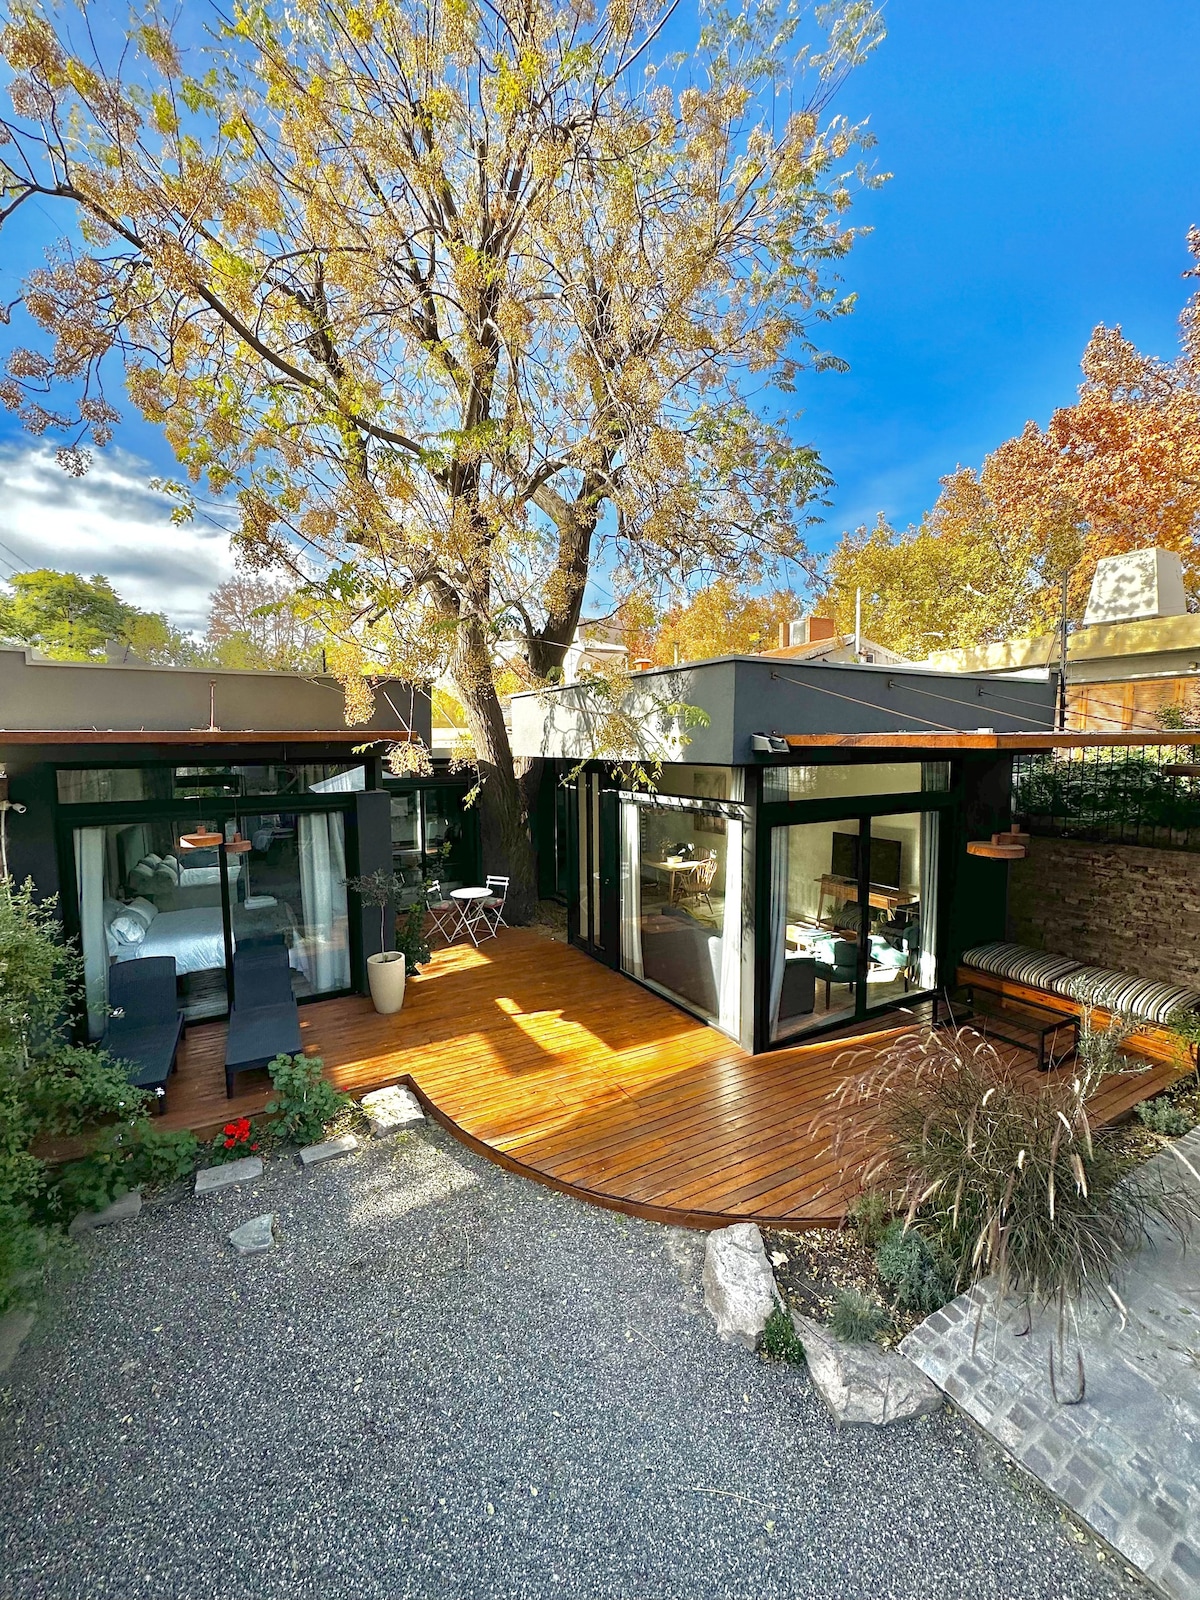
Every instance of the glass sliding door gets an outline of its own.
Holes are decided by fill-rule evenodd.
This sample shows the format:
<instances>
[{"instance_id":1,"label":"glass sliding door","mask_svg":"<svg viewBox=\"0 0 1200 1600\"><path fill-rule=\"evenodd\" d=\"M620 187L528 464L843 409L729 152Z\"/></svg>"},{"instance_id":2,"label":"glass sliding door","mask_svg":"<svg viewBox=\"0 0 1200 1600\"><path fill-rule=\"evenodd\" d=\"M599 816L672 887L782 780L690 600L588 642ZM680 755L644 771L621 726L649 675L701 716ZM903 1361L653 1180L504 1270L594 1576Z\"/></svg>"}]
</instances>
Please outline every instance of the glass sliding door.
<instances>
[{"instance_id":1,"label":"glass sliding door","mask_svg":"<svg viewBox=\"0 0 1200 1600\"><path fill-rule=\"evenodd\" d=\"M622 797L620 809L620 958L623 969L738 1039L741 1025L742 952L745 921L743 885L743 821L736 815L680 801L673 804Z\"/></svg>"},{"instance_id":2,"label":"glass sliding door","mask_svg":"<svg viewBox=\"0 0 1200 1600\"><path fill-rule=\"evenodd\" d=\"M221 1015L227 1009L225 895L240 891L242 867L236 855L223 864L220 850L188 850L180 845L175 822L166 818L73 829L73 848L86 988L89 1038L98 1038L106 1027L110 969L118 963L170 954L175 959L180 1002L188 1020Z\"/></svg>"},{"instance_id":3,"label":"glass sliding door","mask_svg":"<svg viewBox=\"0 0 1200 1600\"><path fill-rule=\"evenodd\" d=\"M780 826L772 830L770 865L770 961L768 1003L768 1038L774 1042L863 1017L870 1009L903 1003L906 995L936 986L935 918L939 812L930 811Z\"/></svg>"},{"instance_id":4,"label":"glass sliding door","mask_svg":"<svg viewBox=\"0 0 1200 1600\"><path fill-rule=\"evenodd\" d=\"M241 894L231 904L233 945L249 940L280 939L287 949L294 993L299 999L349 986L350 978L343 814L339 812L304 812L294 815L265 814L239 816L237 826L251 850L241 853Z\"/></svg>"}]
</instances>

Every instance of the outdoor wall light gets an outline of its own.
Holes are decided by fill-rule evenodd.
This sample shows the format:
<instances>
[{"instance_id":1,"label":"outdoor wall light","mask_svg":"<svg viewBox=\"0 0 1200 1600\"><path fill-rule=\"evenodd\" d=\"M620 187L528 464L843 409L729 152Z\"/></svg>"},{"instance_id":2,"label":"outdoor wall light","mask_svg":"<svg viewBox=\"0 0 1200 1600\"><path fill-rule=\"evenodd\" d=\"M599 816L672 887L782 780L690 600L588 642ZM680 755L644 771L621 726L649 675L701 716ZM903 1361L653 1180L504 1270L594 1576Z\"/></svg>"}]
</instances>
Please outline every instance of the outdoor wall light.
<instances>
[{"instance_id":1,"label":"outdoor wall light","mask_svg":"<svg viewBox=\"0 0 1200 1600\"><path fill-rule=\"evenodd\" d=\"M789 749L786 739L778 736L756 733L751 736L750 744L752 753L757 754L787 754Z\"/></svg>"}]
</instances>

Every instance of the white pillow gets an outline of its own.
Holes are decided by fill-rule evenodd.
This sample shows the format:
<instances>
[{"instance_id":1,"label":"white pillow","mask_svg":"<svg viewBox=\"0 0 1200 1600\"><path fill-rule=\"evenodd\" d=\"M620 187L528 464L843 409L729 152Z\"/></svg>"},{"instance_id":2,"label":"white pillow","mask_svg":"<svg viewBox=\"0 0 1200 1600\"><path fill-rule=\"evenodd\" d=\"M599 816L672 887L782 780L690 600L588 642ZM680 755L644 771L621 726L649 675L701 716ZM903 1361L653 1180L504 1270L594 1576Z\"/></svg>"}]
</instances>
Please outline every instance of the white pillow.
<instances>
[{"instance_id":1,"label":"white pillow","mask_svg":"<svg viewBox=\"0 0 1200 1600\"><path fill-rule=\"evenodd\" d=\"M177 883L180 869L178 859L173 855L169 855L161 859L160 868L170 874Z\"/></svg>"},{"instance_id":2,"label":"white pillow","mask_svg":"<svg viewBox=\"0 0 1200 1600\"><path fill-rule=\"evenodd\" d=\"M108 957L114 960L119 954L122 947L121 942L112 930L111 924L105 923L105 935Z\"/></svg>"},{"instance_id":3,"label":"white pillow","mask_svg":"<svg viewBox=\"0 0 1200 1600\"><path fill-rule=\"evenodd\" d=\"M144 863L149 864L152 870L156 870L162 863L163 857L156 853L146 853L146 855L142 858Z\"/></svg>"},{"instance_id":4,"label":"white pillow","mask_svg":"<svg viewBox=\"0 0 1200 1600\"><path fill-rule=\"evenodd\" d=\"M129 946L139 945L145 938L148 927L139 916L126 912L114 919L110 926L111 933L124 945Z\"/></svg>"},{"instance_id":5,"label":"white pillow","mask_svg":"<svg viewBox=\"0 0 1200 1600\"><path fill-rule=\"evenodd\" d=\"M139 918L147 930L150 924L158 914L158 908L150 901L143 897L137 897L124 908L125 913Z\"/></svg>"}]
</instances>

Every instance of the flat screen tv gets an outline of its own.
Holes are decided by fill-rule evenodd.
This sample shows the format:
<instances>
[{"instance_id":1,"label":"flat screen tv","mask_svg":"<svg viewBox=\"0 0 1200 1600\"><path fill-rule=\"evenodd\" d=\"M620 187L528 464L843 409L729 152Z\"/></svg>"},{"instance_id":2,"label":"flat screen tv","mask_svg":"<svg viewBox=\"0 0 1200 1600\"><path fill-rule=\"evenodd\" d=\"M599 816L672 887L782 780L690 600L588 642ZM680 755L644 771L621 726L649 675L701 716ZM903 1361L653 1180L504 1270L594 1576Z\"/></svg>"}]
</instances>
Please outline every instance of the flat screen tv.
<instances>
[{"instance_id":1,"label":"flat screen tv","mask_svg":"<svg viewBox=\"0 0 1200 1600\"><path fill-rule=\"evenodd\" d=\"M900 841L877 837L870 841L869 882L890 888L901 887L902 846ZM831 871L836 876L854 879L858 877L860 836L834 832L832 839L832 854Z\"/></svg>"}]
</instances>

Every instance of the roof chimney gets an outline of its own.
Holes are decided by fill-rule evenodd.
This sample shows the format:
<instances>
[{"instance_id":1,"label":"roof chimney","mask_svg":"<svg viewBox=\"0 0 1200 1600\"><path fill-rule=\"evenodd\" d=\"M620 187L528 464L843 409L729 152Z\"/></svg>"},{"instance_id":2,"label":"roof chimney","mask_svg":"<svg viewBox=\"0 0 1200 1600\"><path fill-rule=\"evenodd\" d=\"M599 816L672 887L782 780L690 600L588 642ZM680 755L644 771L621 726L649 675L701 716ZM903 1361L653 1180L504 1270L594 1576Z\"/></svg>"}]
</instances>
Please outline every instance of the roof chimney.
<instances>
[{"instance_id":1,"label":"roof chimney","mask_svg":"<svg viewBox=\"0 0 1200 1600\"><path fill-rule=\"evenodd\" d=\"M1151 546L1140 550L1102 558L1098 561L1083 621L1085 626L1182 615L1187 611L1180 555L1174 551Z\"/></svg>"},{"instance_id":2,"label":"roof chimney","mask_svg":"<svg viewBox=\"0 0 1200 1600\"><path fill-rule=\"evenodd\" d=\"M809 645L836 638L837 632L835 620L828 617L810 616L790 622L787 641L781 639L781 644L785 643L794 646Z\"/></svg>"}]
</instances>

